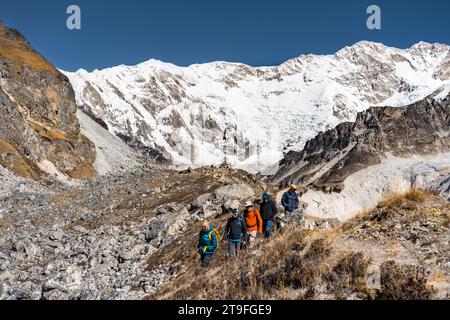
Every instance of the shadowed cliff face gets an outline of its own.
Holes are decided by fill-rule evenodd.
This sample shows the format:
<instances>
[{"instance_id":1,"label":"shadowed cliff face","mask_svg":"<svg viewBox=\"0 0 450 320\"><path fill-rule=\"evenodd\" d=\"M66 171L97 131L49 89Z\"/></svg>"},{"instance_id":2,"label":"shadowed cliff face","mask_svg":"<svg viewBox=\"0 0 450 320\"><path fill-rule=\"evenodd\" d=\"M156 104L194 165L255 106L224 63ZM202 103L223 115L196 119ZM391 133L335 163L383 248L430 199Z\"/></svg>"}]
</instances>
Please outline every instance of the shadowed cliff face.
<instances>
[{"instance_id":1,"label":"shadowed cliff face","mask_svg":"<svg viewBox=\"0 0 450 320\"><path fill-rule=\"evenodd\" d=\"M442 153L450 151L450 96L440 102L429 98L403 108L382 107L371 108L364 112L360 113L355 123L344 123L331 130L321 133L307 143L305 149L301 152L291 152L281 161L279 170L272 180L278 183L299 182L304 184L329 185L339 186L349 175L369 166L381 163L383 156L389 154L399 157L408 157L414 155L426 155Z\"/></svg>"},{"instance_id":2,"label":"shadowed cliff face","mask_svg":"<svg viewBox=\"0 0 450 320\"><path fill-rule=\"evenodd\" d=\"M67 78L32 48L23 36L15 30L8 29L0 23L0 165L4 166L19 175L36 179L48 173L54 173L55 169L73 178L86 178L95 175L92 164L95 159L95 147L88 139L81 135L78 121L76 117L76 107L73 90Z\"/></svg>"}]
</instances>

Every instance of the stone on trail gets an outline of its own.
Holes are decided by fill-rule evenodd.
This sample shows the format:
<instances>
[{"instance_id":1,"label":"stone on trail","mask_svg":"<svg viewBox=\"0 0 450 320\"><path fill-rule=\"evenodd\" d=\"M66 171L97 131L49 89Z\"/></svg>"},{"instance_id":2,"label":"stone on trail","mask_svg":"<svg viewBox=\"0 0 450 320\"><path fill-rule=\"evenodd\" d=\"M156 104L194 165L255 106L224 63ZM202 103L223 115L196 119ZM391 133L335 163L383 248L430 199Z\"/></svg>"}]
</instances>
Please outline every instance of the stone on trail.
<instances>
[{"instance_id":1,"label":"stone on trail","mask_svg":"<svg viewBox=\"0 0 450 320\"><path fill-rule=\"evenodd\" d=\"M249 198L254 196L255 194L252 188L247 185L243 184L232 184L234 185L229 185L222 187L218 189L214 192L215 198L218 200L232 199L236 199L240 200Z\"/></svg>"}]
</instances>

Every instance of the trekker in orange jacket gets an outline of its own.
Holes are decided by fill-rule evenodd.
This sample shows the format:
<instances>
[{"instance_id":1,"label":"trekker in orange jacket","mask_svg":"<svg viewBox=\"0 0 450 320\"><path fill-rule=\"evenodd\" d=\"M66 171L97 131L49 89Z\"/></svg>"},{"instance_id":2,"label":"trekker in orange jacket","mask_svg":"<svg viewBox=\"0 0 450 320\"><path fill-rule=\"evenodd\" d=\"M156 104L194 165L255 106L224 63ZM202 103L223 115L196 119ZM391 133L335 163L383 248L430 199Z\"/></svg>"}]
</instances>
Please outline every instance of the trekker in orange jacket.
<instances>
[{"instance_id":1,"label":"trekker in orange jacket","mask_svg":"<svg viewBox=\"0 0 450 320\"><path fill-rule=\"evenodd\" d=\"M249 238L248 241L250 249L254 246L254 242L256 238L258 233L262 235L263 227L263 222L260 213L258 209L254 208L253 204L251 201L247 201L245 205L244 217L246 222L247 230Z\"/></svg>"}]
</instances>

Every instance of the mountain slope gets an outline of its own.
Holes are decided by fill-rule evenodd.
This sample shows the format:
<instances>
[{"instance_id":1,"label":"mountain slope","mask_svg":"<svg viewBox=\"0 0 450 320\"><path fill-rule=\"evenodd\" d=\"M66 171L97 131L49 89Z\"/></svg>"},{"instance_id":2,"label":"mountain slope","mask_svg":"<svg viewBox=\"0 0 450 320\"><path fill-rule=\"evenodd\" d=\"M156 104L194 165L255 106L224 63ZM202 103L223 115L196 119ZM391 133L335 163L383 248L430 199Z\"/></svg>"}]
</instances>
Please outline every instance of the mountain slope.
<instances>
[{"instance_id":1,"label":"mountain slope","mask_svg":"<svg viewBox=\"0 0 450 320\"><path fill-rule=\"evenodd\" d=\"M290 182L296 182L308 185L312 183L319 184L340 184L352 173L372 165L380 164L383 157L389 154L398 157L409 157L415 155L427 155L450 152L450 96L441 103L432 99L426 99L403 108L385 107L374 107L358 114L356 122L340 124L334 129L319 133L316 137L308 142L302 152L291 151L281 162L277 174L271 178L275 183Z\"/></svg>"},{"instance_id":2,"label":"mountain slope","mask_svg":"<svg viewBox=\"0 0 450 320\"><path fill-rule=\"evenodd\" d=\"M372 208L379 201L392 193L405 192L413 188L427 189L442 195L445 199L449 198L448 180L450 176L450 95L441 101L428 98L405 107L381 107L371 108L359 114L355 123L344 123L329 131L320 133L313 139L308 142L302 152L291 151L278 165L276 174L267 178L274 183L284 185L292 182L299 183L307 188L300 199L308 205L307 214L319 217L329 217L347 220L359 212Z\"/></svg>"},{"instance_id":3,"label":"mountain slope","mask_svg":"<svg viewBox=\"0 0 450 320\"><path fill-rule=\"evenodd\" d=\"M184 68L153 60L134 66L120 66L90 73L83 70L74 73L66 72L76 92L77 103L87 111L106 122L110 131L160 151L163 156L178 166L196 166L216 164L226 161L237 167L252 171L258 171L281 159L288 150L302 150L305 143L319 132L333 127L342 122L355 120L357 113L375 105L404 105L422 99L450 83L449 61L450 57L450 47L438 44L420 43L406 50L390 48L378 43L360 42L351 47L347 47L330 56L301 56L276 67L263 67L255 68L242 64L219 62L192 66Z\"/></svg>"},{"instance_id":4,"label":"mountain slope","mask_svg":"<svg viewBox=\"0 0 450 320\"><path fill-rule=\"evenodd\" d=\"M81 134L76 115L75 95L68 79L33 49L23 36L16 31L7 28L0 22L0 164L19 175L36 179L45 174L63 174L72 178L86 178L95 175L92 165L95 158L95 149L91 142Z\"/></svg>"},{"instance_id":5,"label":"mountain slope","mask_svg":"<svg viewBox=\"0 0 450 320\"><path fill-rule=\"evenodd\" d=\"M94 143L96 150L96 158L93 166L96 172L99 176L103 176L112 174L115 175L128 172L137 169L149 161L118 138L110 133L98 123L91 118L81 110L77 110L76 114L80 125L81 131L88 139Z\"/></svg>"},{"instance_id":6,"label":"mountain slope","mask_svg":"<svg viewBox=\"0 0 450 320\"><path fill-rule=\"evenodd\" d=\"M407 193L389 197L370 210L343 224L332 220L308 219L302 223L291 222L283 233L276 232L271 241L260 241L254 250L244 250L240 259L231 264L224 248L220 247L216 252L209 269L202 269L195 251L181 251L179 243L173 244L165 250L156 253L149 261L149 270L154 270L158 265L175 261L172 281L147 298L151 299L200 300L263 300L267 299L302 300L355 300L364 299L399 300L444 299L450 298L450 274L447 266L449 230L450 205L441 199L414 189ZM196 232L186 232L181 239L191 247L196 245Z\"/></svg>"}]
</instances>

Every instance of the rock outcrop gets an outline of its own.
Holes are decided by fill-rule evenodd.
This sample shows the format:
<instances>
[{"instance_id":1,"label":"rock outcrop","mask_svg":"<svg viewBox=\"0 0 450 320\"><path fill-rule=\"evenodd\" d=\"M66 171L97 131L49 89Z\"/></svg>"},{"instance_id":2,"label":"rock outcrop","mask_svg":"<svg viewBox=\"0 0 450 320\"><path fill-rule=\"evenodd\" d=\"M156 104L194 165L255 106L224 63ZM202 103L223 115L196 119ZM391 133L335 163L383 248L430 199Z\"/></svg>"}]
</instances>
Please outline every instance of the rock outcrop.
<instances>
[{"instance_id":1,"label":"rock outcrop","mask_svg":"<svg viewBox=\"0 0 450 320\"><path fill-rule=\"evenodd\" d=\"M95 149L93 144L81 134L77 118L74 92L68 79L36 51L32 47L19 32L9 29L0 23L0 164L21 176L37 179L43 175L52 174L63 175L73 178L87 178L96 175L92 165L95 159Z\"/></svg>"},{"instance_id":2,"label":"rock outcrop","mask_svg":"<svg viewBox=\"0 0 450 320\"><path fill-rule=\"evenodd\" d=\"M358 114L356 122L352 123L344 123L331 130L319 133L315 138L307 142L306 146L302 152L291 152L281 161L278 172L270 179L275 182L283 184L293 182L300 183L305 185L328 186L331 192L333 189L340 190L345 179L352 174L367 167L380 164L386 155L403 158L410 157L414 155L429 155L450 152L450 112L449 97L440 102L433 99L426 99L403 108L383 107L373 107L364 112Z\"/></svg>"}]
</instances>

